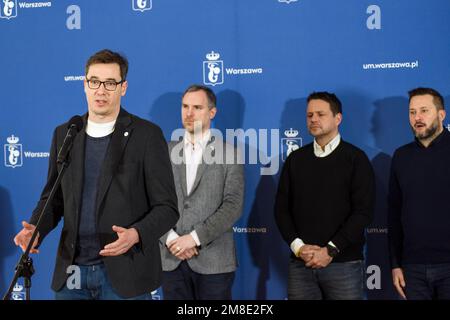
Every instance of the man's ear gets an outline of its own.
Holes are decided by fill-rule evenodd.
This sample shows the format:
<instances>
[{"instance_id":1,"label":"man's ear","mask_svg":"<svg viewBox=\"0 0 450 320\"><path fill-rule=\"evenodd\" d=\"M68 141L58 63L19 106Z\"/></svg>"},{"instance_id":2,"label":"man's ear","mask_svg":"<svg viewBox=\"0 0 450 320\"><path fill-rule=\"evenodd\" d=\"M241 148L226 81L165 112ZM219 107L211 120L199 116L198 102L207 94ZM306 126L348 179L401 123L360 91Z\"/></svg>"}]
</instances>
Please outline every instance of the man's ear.
<instances>
[{"instance_id":1,"label":"man's ear","mask_svg":"<svg viewBox=\"0 0 450 320\"><path fill-rule=\"evenodd\" d=\"M446 115L446 111L443 109L442 109L438 111L438 116L440 121L443 122L444 118L445 120Z\"/></svg>"},{"instance_id":2,"label":"man's ear","mask_svg":"<svg viewBox=\"0 0 450 320\"><path fill-rule=\"evenodd\" d=\"M127 80L125 80L121 85L121 96L125 96L127 90L128 84Z\"/></svg>"},{"instance_id":3,"label":"man's ear","mask_svg":"<svg viewBox=\"0 0 450 320\"><path fill-rule=\"evenodd\" d=\"M217 108L215 106L213 109L212 107L209 111L210 116L210 120L212 120L215 116L217 112Z\"/></svg>"},{"instance_id":4,"label":"man's ear","mask_svg":"<svg viewBox=\"0 0 450 320\"><path fill-rule=\"evenodd\" d=\"M342 113L337 113L335 116L336 122L338 126L339 126L342 121L343 118Z\"/></svg>"}]
</instances>

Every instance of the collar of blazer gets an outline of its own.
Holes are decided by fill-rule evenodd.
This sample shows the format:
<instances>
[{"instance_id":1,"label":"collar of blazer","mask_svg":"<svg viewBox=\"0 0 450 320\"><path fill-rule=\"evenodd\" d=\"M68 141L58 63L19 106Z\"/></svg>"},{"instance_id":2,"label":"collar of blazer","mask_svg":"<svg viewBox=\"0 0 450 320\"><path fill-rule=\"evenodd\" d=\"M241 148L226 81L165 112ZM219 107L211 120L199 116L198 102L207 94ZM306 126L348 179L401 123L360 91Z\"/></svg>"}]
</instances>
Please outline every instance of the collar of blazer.
<instances>
[{"instance_id":1,"label":"collar of blazer","mask_svg":"<svg viewBox=\"0 0 450 320\"><path fill-rule=\"evenodd\" d=\"M184 196L187 196L187 188L186 169L186 165L184 160L181 164L175 166L177 171L180 178L181 186L182 191ZM196 176L191 190L189 195L193 194L198 186L207 166L203 161L198 165ZM215 137L212 134L206 145L205 150L210 149L211 155L214 156L215 150L217 146L217 142ZM179 140L179 142L175 145L181 145L181 156L184 157L184 139L182 135Z\"/></svg>"},{"instance_id":2,"label":"collar of blazer","mask_svg":"<svg viewBox=\"0 0 450 320\"><path fill-rule=\"evenodd\" d=\"M121 107L109 145L107 153L104 160L99 178L99 188L97 194L97 211L108 189L121 158L132 132L133 126L133 118L126 110ZM84 125L84 129L76 136L71 153L72 154L70 168L71 166L72 181L76 206L80 209L82 193L83 180L85 145L85 140L86 134L85 130L88 116L87 112L83 117Z\"/></svg>"}]
</instances>

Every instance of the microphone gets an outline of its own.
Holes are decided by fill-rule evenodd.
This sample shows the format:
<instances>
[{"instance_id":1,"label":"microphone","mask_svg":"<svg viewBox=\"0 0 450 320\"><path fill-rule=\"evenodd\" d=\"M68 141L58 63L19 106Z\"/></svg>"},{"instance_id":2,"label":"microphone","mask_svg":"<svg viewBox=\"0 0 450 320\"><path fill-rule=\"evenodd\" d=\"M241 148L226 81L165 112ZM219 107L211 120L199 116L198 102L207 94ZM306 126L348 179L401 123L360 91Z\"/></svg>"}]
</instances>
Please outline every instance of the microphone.
<instances>
[{"instance_id":1,"label":"microphone","mask_svg":"<svg viewBox=\"0 0 450 320\"><path fill-rule=\"evenodd\" d=\"M64 163L72 147L73 141L78 132L83 128L83 121L81 116L77 115L71 118L68 125L68 131L66 135L57 157L57 163L60 164Z\"/></svg>"}]
</instances>

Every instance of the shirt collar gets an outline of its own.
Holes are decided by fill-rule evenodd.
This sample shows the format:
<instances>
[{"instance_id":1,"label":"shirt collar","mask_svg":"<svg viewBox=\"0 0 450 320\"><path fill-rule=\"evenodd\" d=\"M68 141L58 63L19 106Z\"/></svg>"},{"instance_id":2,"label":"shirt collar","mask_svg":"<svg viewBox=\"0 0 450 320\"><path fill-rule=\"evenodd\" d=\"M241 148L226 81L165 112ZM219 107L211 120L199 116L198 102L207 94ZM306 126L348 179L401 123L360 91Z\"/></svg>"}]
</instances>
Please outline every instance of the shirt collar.
<instances>
[{"instance_id":1,"label":"shirt collar","mask_svg":"<svg viewBox=\"0 0 450 320\"><path fill-rule=\"evenodd\" d=\"M339 144L341 140L341 137L339 133L329 142L329 143L325 145L324 150L316 141L316 139L314 139L314 144L313 142L314 148L314 154L318 157L325 157L332 153L336 148Z\"/></svg>"},{"instance_id":2,"label":"shirt collar","mask_svg":"<svg viewBox=\"0 0 450 320\"><path fill-rule=\"evenodd\" d=\"M207 130L206 132L202 134L202 138L194 143L192 143L191 136L187 131L185 131L184 138L184 145L185 147L194 146L199 146L203 149L204 149L211 137L210 130Z\"/></svg>"}]
</instances>

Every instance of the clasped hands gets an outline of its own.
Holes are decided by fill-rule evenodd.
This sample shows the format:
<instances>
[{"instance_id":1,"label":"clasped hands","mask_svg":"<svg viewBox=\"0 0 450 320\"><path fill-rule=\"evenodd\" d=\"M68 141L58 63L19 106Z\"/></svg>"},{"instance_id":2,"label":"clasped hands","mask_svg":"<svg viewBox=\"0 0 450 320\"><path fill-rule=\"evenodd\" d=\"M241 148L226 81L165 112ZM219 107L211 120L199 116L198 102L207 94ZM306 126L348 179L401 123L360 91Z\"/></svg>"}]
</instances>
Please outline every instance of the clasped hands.
<instances>
[{"instance_id":1,"label":"clasped hands","mask_svg":"<svg viewBox=\"0 0 450 320\"><path fill-rule=\"evenodd\" d=\"M320 247L315 245L311 245L305 244L300 247L297 251L295 255L305 261L305 266L315 269L326 267L331 262L333 258L328 255L327 247Z\"/></svg>"},{"instance_id":2,"label":"clasped hands","mask_svg":"<svg viewBox=\"0 0 450 320\"><path fill-rule=\"evenodd\" d=\"M190 234L186 234L175 239L169 242L167 245L168 250L176 257L181 260L187 260L193 257L198 255L197 244L193 238Z\"/></svg>"}]
</instances>

